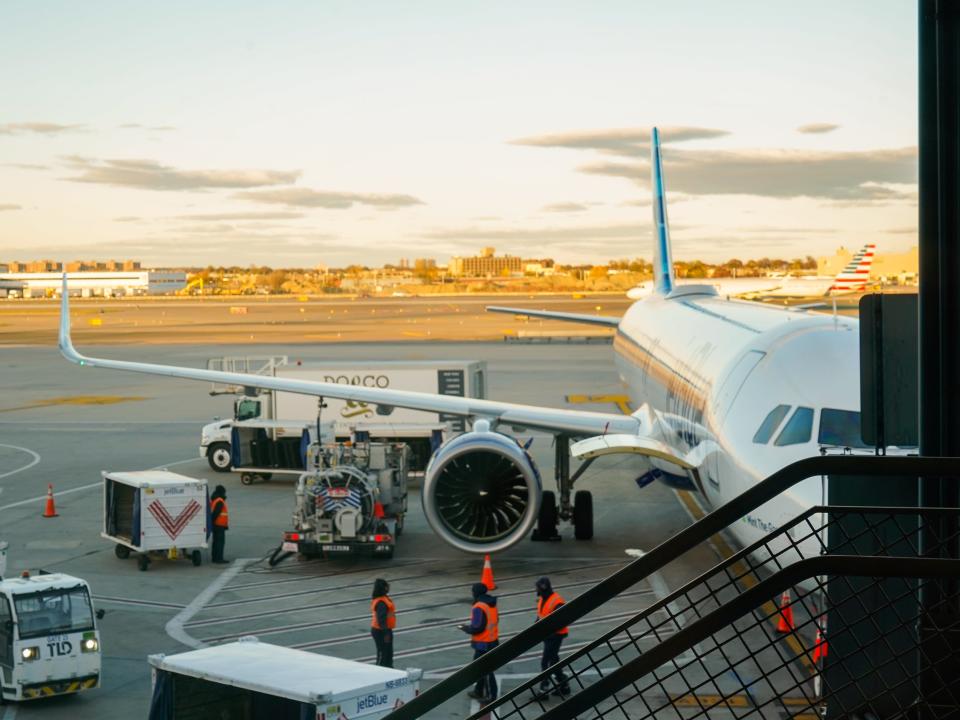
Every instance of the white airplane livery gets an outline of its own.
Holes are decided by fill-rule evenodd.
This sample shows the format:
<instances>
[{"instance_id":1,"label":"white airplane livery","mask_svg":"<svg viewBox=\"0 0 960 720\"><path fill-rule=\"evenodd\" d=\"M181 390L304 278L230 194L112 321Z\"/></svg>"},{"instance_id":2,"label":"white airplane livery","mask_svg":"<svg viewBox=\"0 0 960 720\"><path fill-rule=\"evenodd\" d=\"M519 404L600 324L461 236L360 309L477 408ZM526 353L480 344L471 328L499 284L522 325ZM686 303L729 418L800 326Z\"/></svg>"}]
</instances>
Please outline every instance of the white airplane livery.
<instances>
[{"instance_id":1,"label":"white airplane livery","mask_svg":"<svg viewBox=\"0 0 960 720\"><path fill-rule=\"evenodd\" d=\"M655 480L700 493L708 507L722 504L789 463L816 454L820 445L863 446L859 430L858 328L857 320L723 299L711 285L677 285L673 274L659 132L652 130L652 183L655 236L653 293L631 305L622 318L496 307L491 310L616 328L614 348L618 371L636 410L630 415L549 408L494 401L325 383L81 356L70 340L67 276L63 280L59 349L68 360L82 365L461 415L473 419L472 429L439 447L427 469L422 490L423 509L430 526L444 541L464 551L486 553L504 549L527 537L546 511L556 521L553 493L544 493L539 473L529 453L505 433L517 427L554 433L571 455L586 462L610 454L633 454L640 486ZM821 500L821 482L812 478L755 511L732 529L740 543L748 545ZM574 520L577 537L592 536L592 499L579 491L572 506L569 493L578 474L559 473L560 516Z\"/></svg>"}]
</instances>

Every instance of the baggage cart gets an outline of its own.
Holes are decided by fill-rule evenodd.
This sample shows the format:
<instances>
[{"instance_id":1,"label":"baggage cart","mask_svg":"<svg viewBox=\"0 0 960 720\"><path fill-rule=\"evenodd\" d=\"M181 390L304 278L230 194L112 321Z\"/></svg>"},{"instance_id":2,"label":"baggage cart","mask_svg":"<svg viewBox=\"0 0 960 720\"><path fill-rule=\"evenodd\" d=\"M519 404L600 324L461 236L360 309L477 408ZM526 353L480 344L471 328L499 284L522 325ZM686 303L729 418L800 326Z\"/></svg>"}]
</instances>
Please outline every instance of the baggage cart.
<instances>
[{"instance_id":1,"label":"baggage cart","mask_svg":"<svg viewBox=\"0 0 960 720\"><path fill-rule=\"evenodd\" d=\"M141 571L147 570L152 557L163 555L171 559L187 556L196 567L202 563L201 549L206 548L208 532L210 527L209 494L206 480L193 478L164 470L149 470L128 472L103 472L104 490L103 498L104 518L101 536L115 543L115 552L118 558L126 559L133 553L137 554L138 566Z\"/></svg>"}]
</instances>

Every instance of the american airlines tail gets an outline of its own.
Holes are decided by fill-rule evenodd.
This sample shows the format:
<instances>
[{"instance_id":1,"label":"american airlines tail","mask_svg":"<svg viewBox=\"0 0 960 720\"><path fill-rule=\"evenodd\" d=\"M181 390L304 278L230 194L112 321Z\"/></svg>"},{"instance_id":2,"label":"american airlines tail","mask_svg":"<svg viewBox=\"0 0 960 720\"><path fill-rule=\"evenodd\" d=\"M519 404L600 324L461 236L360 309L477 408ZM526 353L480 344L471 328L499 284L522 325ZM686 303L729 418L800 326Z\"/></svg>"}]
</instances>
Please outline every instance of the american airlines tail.
<instances>
[{"instance_id":1,"label":"american airlines tail","mask_svg":"<svg viewBox=\"0 0 960 720\"><path fill-rule=\"evenodd\" d=\"M870 268L875 254L875 244L868 243L855 255L834 280L834 284L830 287L829 292L834 293L849 293L863 291L869 279Z\"/></svg>"}]
</instances>

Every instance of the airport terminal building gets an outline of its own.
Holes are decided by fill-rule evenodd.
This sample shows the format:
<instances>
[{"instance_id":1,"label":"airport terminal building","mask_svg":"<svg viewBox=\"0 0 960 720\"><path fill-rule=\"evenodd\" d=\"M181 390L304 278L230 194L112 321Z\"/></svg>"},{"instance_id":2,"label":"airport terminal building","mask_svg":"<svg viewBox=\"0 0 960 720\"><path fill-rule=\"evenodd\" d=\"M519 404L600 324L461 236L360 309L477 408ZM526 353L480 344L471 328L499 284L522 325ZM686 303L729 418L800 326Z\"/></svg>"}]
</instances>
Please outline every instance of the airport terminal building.
<instances>
[{"instance_id":1,"label":"airport terminal building","mask_svg":"<svg viewBox=\"0 0 960 720\"><path fill-rule=\"evenodd\" d=\"M70 293L86 297L97 296L109 297L114 296L153 295L171 293L186 287L186 273L182 271L152 270L135 270L131 271L82 271L69 273ZM11 298L47 297L59 294L62 283L62 274L58 272L0 272L0 297Z\"/></svg>"}]
</instances>

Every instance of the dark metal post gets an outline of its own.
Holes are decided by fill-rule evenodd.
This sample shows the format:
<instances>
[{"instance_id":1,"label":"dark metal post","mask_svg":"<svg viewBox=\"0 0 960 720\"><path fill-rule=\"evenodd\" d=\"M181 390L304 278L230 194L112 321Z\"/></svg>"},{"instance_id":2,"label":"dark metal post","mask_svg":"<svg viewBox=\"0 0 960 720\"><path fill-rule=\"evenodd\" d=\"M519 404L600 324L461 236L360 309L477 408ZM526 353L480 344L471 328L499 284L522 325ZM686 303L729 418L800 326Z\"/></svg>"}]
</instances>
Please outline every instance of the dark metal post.
<instances>
[{"instance_id":1,"label":"dark metal post","mask_svg":"<svg viewBox=\"0 0 960 720\"><path fill-rule=\"evenodd\" d=\"M960 107L960 4L952 0L919 0L919 412L920 454L928 456L960 456L960 284L957 280L960 261ZM960 675L960 632L942 629L956 623L960 609L946 601L956 590L957 579L924 584L921 594L920 651L920 696L921 718L943 718L955 711L952 691L944 689L944 683L953 683ZM960 499L956 482L931 478L920 479L920 505L930 507L958 507ZM925 525L921 539L922 548L932 548L956 531L956 519ZM941 556L960 558L956 542L941 545Z\"/></svg>"}]
</instances>

